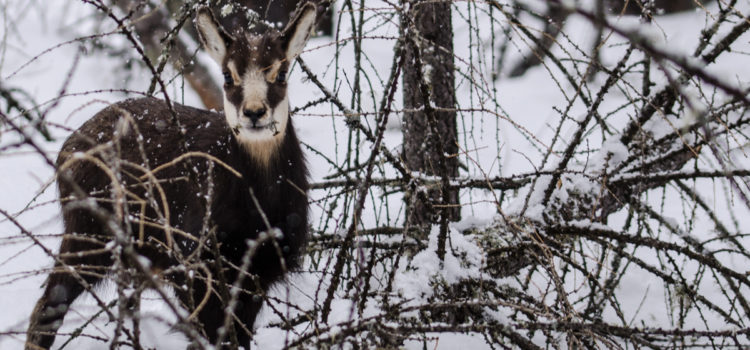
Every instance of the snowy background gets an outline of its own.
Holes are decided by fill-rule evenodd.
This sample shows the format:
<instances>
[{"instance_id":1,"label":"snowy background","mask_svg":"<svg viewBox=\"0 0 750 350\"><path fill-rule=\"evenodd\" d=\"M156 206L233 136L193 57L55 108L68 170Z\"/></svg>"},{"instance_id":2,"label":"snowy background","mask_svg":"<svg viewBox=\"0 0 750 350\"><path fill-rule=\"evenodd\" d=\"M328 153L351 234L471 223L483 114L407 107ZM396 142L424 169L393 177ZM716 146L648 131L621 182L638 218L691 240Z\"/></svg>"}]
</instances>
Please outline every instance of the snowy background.
<instances>
[{"instance_id":1,"label":"snowy background","mask_svg":"<svg viewBox=\"0 0 750 350\"><path fill-rule=\"evenodd\" d=\"M94 49L96 41L115 47L128 47L116 33L92 40L79 38L115 29L111 21L101 20L93 6L74 0L0 0L0 85L28 92L45 116L53 140L47 141L31 128L25 129L43 150L47 159L27 145L8 147L19 141L19 135L0 122L0 283L0 349L21 349L29 316L53 261L39 245L56 252L62 228L54 181L54 169L50 164L68 134L104 106L133 95L121 90L144 92L152 76L140 65L124 69L137 55L125 50L118 56ZM503 70L495 82L492 78L503 29L509 23L495 12L496 21L490 21L489 5L455 1L453 11L457 98L461 111L458 123L463 179L523 176L544 169L555 170L560 153L543 163L548 147L563 151L577 128L576 121L587 115L588 107L574 97L576 90L552 63L534 67L521 77L510 79ZM482 278L486 261L480 240L463 233L468 228L505 227L499 213L541 220L544 207L533 207L546 185L502 193L478 189L461 191L462 221L452 224L450 234L451 251L442 265L435 254L437 231L435 227L425 248L400 266L393 279L393 295L399 295L405 318L434 294L436 277L450 285L465 279ZM636 266L622 274L616 293L623 316L609 308L602 313L605 321L652 328L714 330L746 330L736 346L750 346L746 311L728 307L725 286L709 277L693 284L700 295L729 311L729 318L746 318L741 325L729 325L721 314L690 309L679 317L680 295L651 272ZM326 176L336 172L330 161L343 166L352 147L366 160L372 144L352 136L340 112L327 102L301 111L293 117L299 137L305 144L313 182L327 181ZM712 24L719 9L716 2L696 11L654 17L650 24L633 16L609 17L610 24L648 39L651 45L679 57L689 57L698 45L701 32ZM370 80L362 92L363 111L374 112L384 92L382 86L389 73L398 29L390 2L368 1L362 51L368 56L363 71ZM273 290L280 313L292 317L302 310L312 310L323 304L334 253L317 252L307 259L304 269ZM343 40L337 44L328 37L311 38L302 59L340 101L350 102L354 55L353 43ZM670 224L701 243L716 237L714 225L705 215L694 215L692 202L670 186L642 197L668 221L652 237L669 237ZM708 180L690 182L734 233L747 233L749 209L740 198L749 191L742 180L737 191L725 182ZM143 310L143 346L161 349L185 348L184 336L169 329L173 318L155 294L145 294ZM743 35L713 64L701 68L728 85L743 89L750 80L750 35ZM594 41L594 26L582 16L572 14L552 52L570 68L575 59L584 59ZM684 89L697 105L681 111L682 118L656 118L643 128L665 135L692 123L691 116L712 107L706 99L729 101L732 97L708 84L693 84ZM620 108L631 102L642 77L626 77L604 97L598 109L615 135L633 118L633 108ZM628 149L603 140L602 132L593 126L585 135L589 154L578 154L575 163L581 172L593 174L626 158ZM372 188L360 228L397 227L404 221L401 195ZM303 322L290 331L277 326L280 317L266 307L256 326L255 342L260 349L278 349L312 331L311 325ZM474 332L427 332L403 343L408 349L490 348L487 337ZM368 303L361 313L349 295L343 292L334 299L326 330L330 337L355 320L366 322L383 311L377 303ZM312 228L330 234L341 234L350 225L341 208L329 211L328 191L312 191ZM297 67L289 74L289 94L292 109L324 97ZM74 339L67 349L98 349L106 346L95 338L111 336L114 325L101 316L83 332L88 335ZM605 68L612 69L628 50L628 40L607 30L600 57ZM77 300L59 332L66 334L81 326L98 308L86 294ZM746 136L717 143L729 151L733 169L750 169ZM199 98L168 68L169 93L176 102L200 107ZM539 288L528 292L543 301L549 299L548 280L536 274L537 284L509 277L496 280L515 288ZM513 28L504 61L517 62L533 46ZM586 191L597 184L584 176L565 175L554 196L562 197L568 188ZM652 66L653 92L667 85L677 72L673 65ZM396 112L385 135L385 146L397 155L403 142ZM724 266L741 274L749 272L747 256L727 254L719 257ZM572 299L585 289L586 278L573 271L562 282ZM484 311L501 324L517 321L507 305ZM693 262L680 260L675 263L689 279L707 272ZM708 155L684 168L721 171L722 167ZM629 216L626 209L611 215L605 227L620 230ZM652 266L672 266L656 254L638 250L638 257ZM608 77L600 73L582 89L593 97ZM351 18L345 11L338 25L341 38L351 36ZM106 301L117 298L111 286L102 286L98 292ZM582 247L582 255L597 261L599 247ZM733 6L738 13L750 14L750 2L739 1ZM542 347L549 337L537 331L529 338ZM385 178L396 174L385 165L374 177ZM544 2L528 0L521 3L543 10ZM526 16L530 28L541 28L541 21ZM13 221L35 235L38 244L25 235ZM362 117L363 124L376 128L371 115ZM730 25L720 27L717 38L731 31ZM663 240L685 245L678 236ZM740 294L750 292L750 287L739 284ZM59 347L68 337L59 336L55 347ZM630 64L644 57L637 51ZM381 290L380 278L372 281ZM17 111L8 116L20 120ZM590 9L589 1L578 6ZM539 176L541 184L551 178ZM397 112L402 100L396 97ZM733 24L749 19L735 18ZM297 308L285 307L286 300ZM738 240L749 243L743 234Z\"/></svg>"}]
</instances>

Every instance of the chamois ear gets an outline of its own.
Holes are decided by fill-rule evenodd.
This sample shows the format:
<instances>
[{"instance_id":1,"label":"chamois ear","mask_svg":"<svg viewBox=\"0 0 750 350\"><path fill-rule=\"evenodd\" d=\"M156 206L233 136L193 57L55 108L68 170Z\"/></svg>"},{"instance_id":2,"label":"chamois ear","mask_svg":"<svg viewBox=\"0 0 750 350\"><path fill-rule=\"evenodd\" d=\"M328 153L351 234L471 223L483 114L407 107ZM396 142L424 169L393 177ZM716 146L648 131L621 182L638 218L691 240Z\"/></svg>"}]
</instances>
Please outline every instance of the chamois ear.
<instances>
[{"instance_id":1,"label":"chamois ear","mask_svg":"<svg viewBox=\"0 0 750 350\"><path fill-rule=\"evenodd\" d=\"M307 2L298 10L296 16L291 20L283 31L282 36L286 52L286 58L288 62L292 62L302 51L311 35L313 29L315 25L316 11L316 6L311 2Z\"/></svg>"},{"instance_id":2,"label":"chamois ear","mask_svg":"<svg viewBox=\"0 0 750 350\"><path fill-rule=\"evenodd\" d=\"M204 48L215 61L220 65L222 65L230 44L234 41L234 38L224 30L208 7L202 7L198 9L194 22L201 42Z\"/></svg>"}]
</instances>

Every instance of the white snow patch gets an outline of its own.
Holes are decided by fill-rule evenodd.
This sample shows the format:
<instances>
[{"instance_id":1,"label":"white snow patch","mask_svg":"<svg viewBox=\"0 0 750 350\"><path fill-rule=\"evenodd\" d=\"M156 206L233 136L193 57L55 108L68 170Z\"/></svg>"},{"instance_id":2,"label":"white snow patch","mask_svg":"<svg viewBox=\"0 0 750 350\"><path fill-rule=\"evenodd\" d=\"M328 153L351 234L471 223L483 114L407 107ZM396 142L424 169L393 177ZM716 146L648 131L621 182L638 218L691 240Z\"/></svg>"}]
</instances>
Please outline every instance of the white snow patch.
<instances>
[{"instance_id":1,"label":"white snow patch","mask_svg":"<svg viewBox=\"0 0 750 350\"><path fill-rule=\"evenodd\" d=\"M414 256L409 266L401 270L395 278L394 289L405 299L417 304L433 294L433 281L442 280L449 284L455 284L463 279L479 277L482 264L482 251L474 242L454 228L449 228L448 237L446 237L446 253L443 261L437 256L439 228L436 224L430 231L428 247Z\"/></svg>"}]
</instances>

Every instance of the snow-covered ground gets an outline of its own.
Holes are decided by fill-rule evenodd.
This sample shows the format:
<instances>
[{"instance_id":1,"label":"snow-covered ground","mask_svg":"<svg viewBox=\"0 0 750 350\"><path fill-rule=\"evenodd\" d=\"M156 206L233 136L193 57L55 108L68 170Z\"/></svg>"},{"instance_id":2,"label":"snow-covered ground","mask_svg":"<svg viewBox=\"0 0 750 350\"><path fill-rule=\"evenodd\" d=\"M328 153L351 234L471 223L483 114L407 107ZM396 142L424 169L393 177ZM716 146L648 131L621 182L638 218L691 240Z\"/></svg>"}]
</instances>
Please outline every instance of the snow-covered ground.
<instances>
[{"instance_id":1,"label":"snow-covered ground","mask_svg":"<svg viewBox=\"0 0 750 350\"><path fill-rule=\"evenodd\" d=\"M59 205L55 200L54 169L50 166L67 134L108 103L125 99L125 95L108 89L128 89L142 92L148 88L150 75L137 69L133 78L122 72L123 57L91 53L76 38L86 35L95 27L94 7L71 0L0 0L0 84L28 92L46 113L54 141L33 137L46 153L46 159L26 146L0 151L0 209L37 237L48 250L56 251L62 228ZM484 6L456 1L454 15L456 66L462 74L457 77L459 107L493 109L496 113L464 112L459 122L460 146L468 154L461 159L469 168L462 175L478 178L534 172L552 141L560 115L554 108L564 108L574 89L551 67L535 67L521 78L492 81L490 71L496 46L492 46ZM40 287L53 260L12 222L0 215L0 349L21 349L29 314L42 291ZM377 8L390 6L385 3L367 3L371 39L362 41L369 65L363 68L374 81L363 89L363 109L371 112L382 97L379 79L387 78L398 33L396 19L375 14ZM632 17L611 18L620 27L639 31L670 52L689 55L696 47L700 33L711 18L699 11L659 17L647 25ZM301 140L337 163L345 159L348 143L347 128L338 112L327 103L306 110L293 118ZM312 38L302 58L346 104L351 100L350 83L354 53L351 43L342 47L337 63L331 63L337 48L328 37ZM670 325L663 288L645 272L626 274L627 283L638 287L621 293L621 303L635 306L627 317L654 320L656 324ZM143 313L146 321L144 346L161 349L184 348L183 335L170 331L161 318L170 318L155 295L146 295ZM738 46L706 69L730 84L747 85L750 67L747 63L748 37L738 40ZM325 289L319 290L320 274L300 273L290 278L291 285L276 288L274 294L281 299L288 298L305 309L323 301ZM482 190L462 193L464 220L455 227L490 223L497 213L490 195ZM405 272L395 280L404 293L419 293L427 287L426 273L438 273L434 253L414 256L425 269ZM594 40L590 23L574 15L566 24L563 45L575 58L577 49L588 51ZM396 225L403 210L398 196L390 195L387 208L369 201L362 226ZM292 109L324 96L296 69L290 74L289 91ZM289 333L265 326L275 318L267 309L256 325L258 349L273 349L282 346ZM74 331L97 308L90 296L84 296L75 303L62 328L62 333ZM457 334L427 342L430 349L483 348L484 338ZM614 65L626 49L622 38L612 34L603 48L602 59L607 66ZM168 91L177 102L200 107L198 97L176 79ZM314 182L335 171L323 157L307 152ZM602 115L615 110L629 98L626 91L614 89L599 107ZM351 317L352 301L334 300L331 324ZM402 139L396 120L386 135L386 147L398 153ZM86 332L105 337L112 334L113 325L102 318ZM520 39L510 43L508 62L515 62L529 47ZM81 337L67 347L75 349L99 348L102 343ZM0 125L0 148L19 139L5 127ZM313 205L313 227L320 227L325 208ZM472 274L476 271L448 263L458 270L440 272L444 276ZM684 208L676 206L663 210L666 216L678 219L684 216ZM587 108L577 101L568 115L579 119ZM334 217L326 232L338 232L347 226ZM661 73L653 72L657 88L668 83ZM100 292L105 299L116 298L110 287L103 286ZM575 123L568 123L561 133L563 139L569 138ZM370 144L362 140L357 146L366 156L370 151ZM348 36L349 18L341 22L341 36ZM453 229L453 244L462 246L460 235ZM746 14L750 4L741 0L737 7ZM591 135L592 148L599 148L601 139ZM422 348L422 342L408 342L406 348ZM741 227L749 227L747 215L739 218ZM628 119L613 119L614 125L622 127ZM592 86L600 86L607 77L599 76ZM720 191L712 201L725 204ZM101 40L122 41L115 35ZM711 321L718 327L725 326L719 319ZM471 253L472 245L466 243L462 248ZM625 220L619 213L611 221ZM105 27L112 30L112 24L105 21ZM744 155L741 164L750 164ZM58 336L57 346L65 340ZM552 52L564 52L556 46ZM372 123L373 117L362 117Z\"/></svg>"}]
</instances>

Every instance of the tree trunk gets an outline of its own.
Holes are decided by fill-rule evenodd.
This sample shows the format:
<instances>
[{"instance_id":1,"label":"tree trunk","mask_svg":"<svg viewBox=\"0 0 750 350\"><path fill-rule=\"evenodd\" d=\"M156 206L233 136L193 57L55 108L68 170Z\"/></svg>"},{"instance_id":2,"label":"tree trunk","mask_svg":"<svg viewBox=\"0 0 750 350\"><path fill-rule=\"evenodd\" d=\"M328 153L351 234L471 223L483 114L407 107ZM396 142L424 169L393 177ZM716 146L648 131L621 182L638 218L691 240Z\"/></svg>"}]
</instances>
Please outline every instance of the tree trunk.
<instances>
[{"instance_id":1,"label":"tree trunk","mask_svg":"<svg viewBox=\"0 0 750 350\"><path fill-rule=\"evenodd\" d=\"M427 176L439 176L442 180L442 185L426 188L414 187L406 194L407 210L407 222L412 225L425 226L437 222L439 216L444 222L457 220L461 217L457 190L449 187L449 179L458 176L458 154L456 119L454 85L453 40L450 2L430 2L423 0L416 0L406 3L408 10L405 15L404 27L406 60L403 69L403 98L405 110L404 125L403 157L408 170Z\"/></svg>"}]
</instances>

